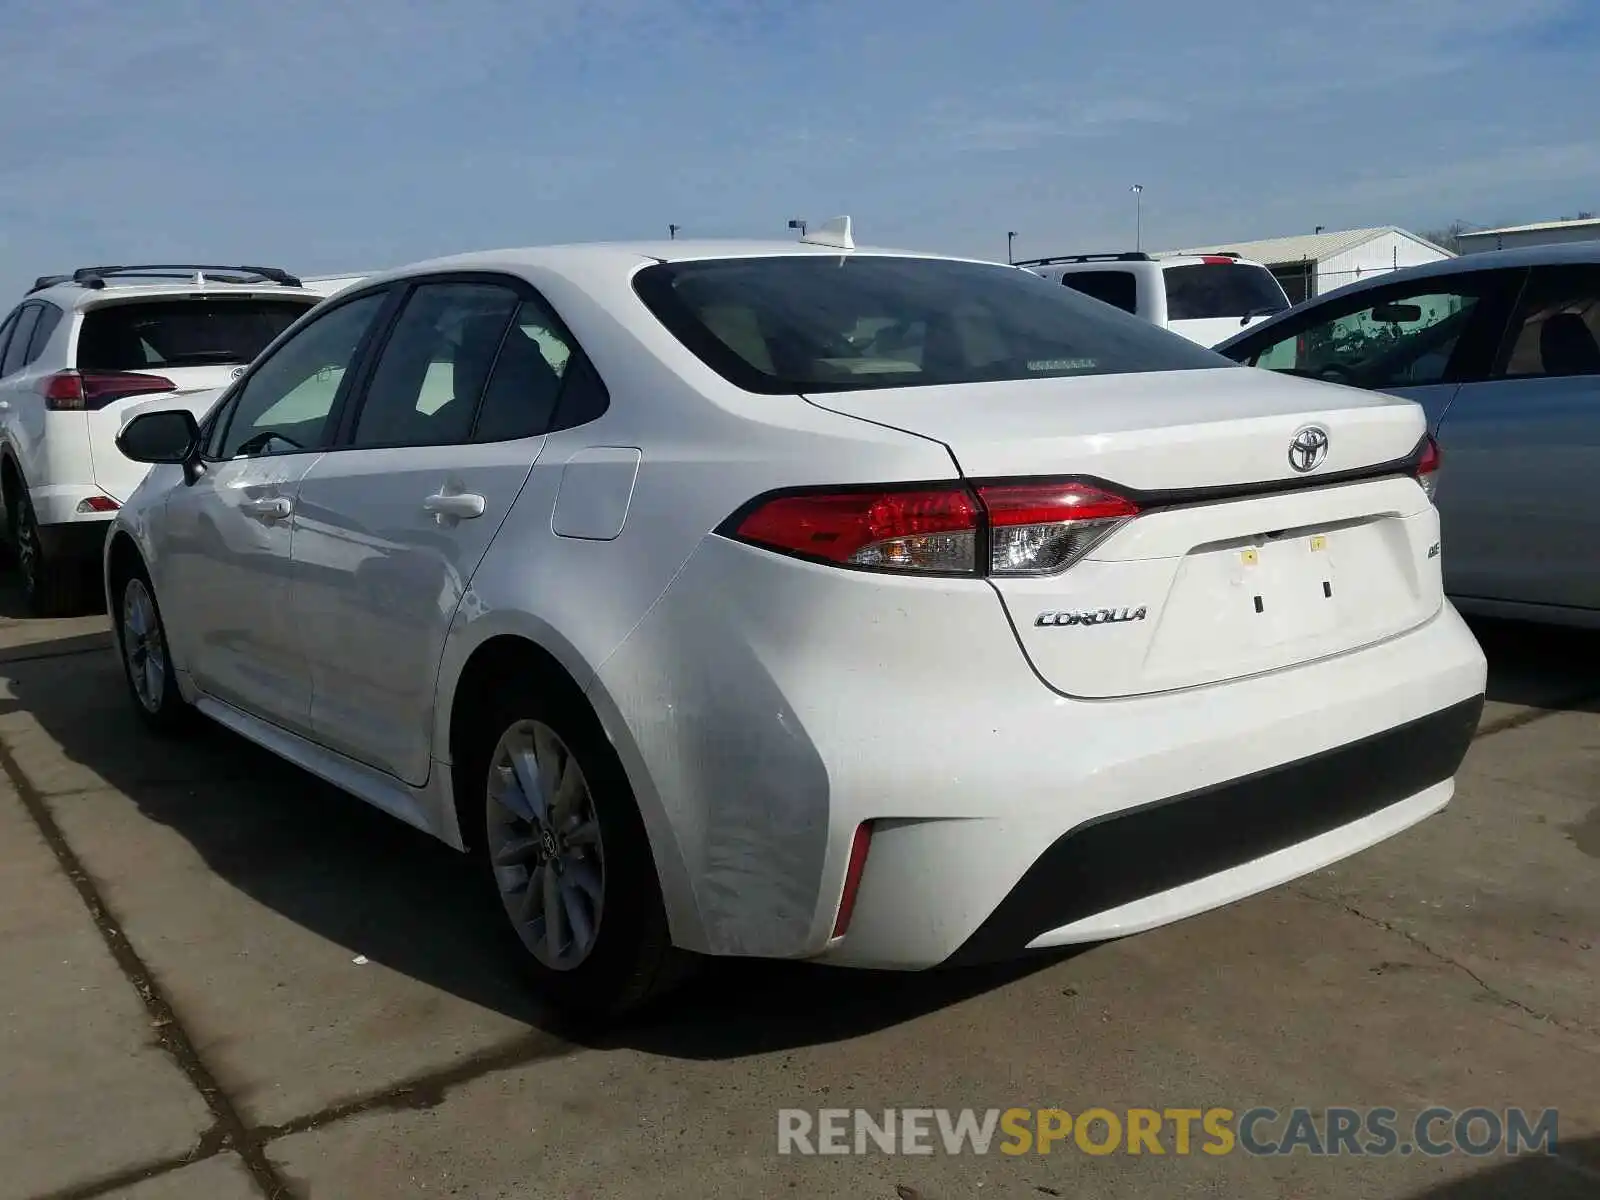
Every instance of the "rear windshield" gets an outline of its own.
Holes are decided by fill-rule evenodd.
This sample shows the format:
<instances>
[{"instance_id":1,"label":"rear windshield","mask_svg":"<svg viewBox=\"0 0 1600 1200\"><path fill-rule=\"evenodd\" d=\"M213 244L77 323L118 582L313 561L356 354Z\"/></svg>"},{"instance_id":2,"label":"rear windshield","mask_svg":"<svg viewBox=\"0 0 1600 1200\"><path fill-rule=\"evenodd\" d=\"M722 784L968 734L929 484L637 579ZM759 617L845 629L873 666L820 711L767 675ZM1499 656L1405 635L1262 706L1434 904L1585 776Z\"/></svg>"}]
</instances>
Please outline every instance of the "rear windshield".
<instances>
[{"instance_id":1,"label":"rear windshield","mask_svg":"<svg viewBox=\"0 0 1600 1200\"><path fill-rule=\"evenodd\" d=\"M312 305L312 300L232 299L198 298L143 301L111 304L89 310L84 316L78 344L78 364L81 369L117 371L223 364L247 364Z\"/></svg>"},{"instance_id":2,"label":"rear windshield","mask_svg":"<svg viewBox=\"0 0 1600 1200\"><path fill-rule=\"evenodd\" d=\"M636 292L662 323L711 368L744 390L771 395L1223 367L1236 364L1154 326L1022 269L950 260L843 254L836 256L800 255L660 264L642 269L635 278Z\"/></svg>"},{"instance_id":3,"label":"rear windshield","mask_svg":"<svg viewBox=\"0 0 1600 1200\"><path fill-rule=\"evenodd\" d=\"M1199 264L1167 268L1163 273L1167 296L1167 320L1192 320L1263 315L1284 310L1289 306L1282 288L1268 270L1261 266L1238 264Z\"/></svg>"}]
</instances>

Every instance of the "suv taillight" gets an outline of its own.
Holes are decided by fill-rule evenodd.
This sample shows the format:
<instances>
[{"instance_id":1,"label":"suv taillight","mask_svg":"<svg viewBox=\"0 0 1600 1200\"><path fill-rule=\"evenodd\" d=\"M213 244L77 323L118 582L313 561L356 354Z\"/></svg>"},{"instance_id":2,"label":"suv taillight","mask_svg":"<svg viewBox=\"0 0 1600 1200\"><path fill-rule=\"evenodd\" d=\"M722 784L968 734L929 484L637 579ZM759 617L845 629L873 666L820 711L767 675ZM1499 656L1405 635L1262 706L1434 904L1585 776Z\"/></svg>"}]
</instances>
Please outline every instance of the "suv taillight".
<instances>
[{"instance_id":1,"label":"suv taillight","mask_svg":"<svg viewBox=\"0 0 1600 1200\"><path fill-rule=\"evenodd\" d=\"M1438 484L1438 474L1442 461L1442 454L1436 440L1428 434L1415 470L1416 477L1431 501L1435 498Z\"/></svg>"},{"instance_id":2,"label":"suv taillight","mask_svg":"<svg viewBox=\"0 0 1600 1200\"><path fill-rule=\"evenodd\" d=\"M52 411L95 411L124 398L175 391L177 386L170 379L153 375L124 372L84 372L65 370L43 378L37 387L45 399L45 409Z\"/></svg>"},{"instance_id":3,"label":"suv taillight","mask_svg":"<svg viewBox=\"0 0 1600 1200\"><path fill-rule=\"evenodd\" d=\"M1134 502L1098 487L1075 481L902 489L894 488L834 490L796 493L759 500L725 523L719 532L757 546L818 561L885 571L946 575L1037 576L1058 573L1078 561L1111 532L1140 511Z\"/></svg>"}]
</instances>

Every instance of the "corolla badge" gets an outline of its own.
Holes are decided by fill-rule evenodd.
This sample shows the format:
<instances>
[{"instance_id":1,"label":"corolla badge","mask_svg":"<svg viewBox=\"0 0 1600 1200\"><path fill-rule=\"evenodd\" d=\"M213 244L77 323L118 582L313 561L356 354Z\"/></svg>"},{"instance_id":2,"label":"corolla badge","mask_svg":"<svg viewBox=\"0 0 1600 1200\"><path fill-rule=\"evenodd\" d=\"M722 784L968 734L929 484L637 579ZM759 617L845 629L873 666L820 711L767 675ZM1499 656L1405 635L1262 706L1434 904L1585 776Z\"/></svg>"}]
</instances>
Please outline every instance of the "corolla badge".
<instances>
[{"instance_id":1,"label":"corolla badge","mask_svg":"<svg viewBox=\"0 0 1600 1200\"><path fill-rule=\"evenodd\" d=\"M1142 606L1136 608L1106 609L1078 611L1047 611L1039 613L1033 623L1036 627L1092 625L1146 620L1147 608Z\"/></svg>"},{"instance_id":2,"label":"corolla badge","mask_svg":"<svg viewBox=\"0 0 1600 1200\"><path fill-rule=\"evenodd\" d=\"M1291 467L1297 472L1306 473L1321 465L1327 458L1330 441L1328 432L1319 426L1307 425L1296 431L1289 445L1288 458Z\"/></svg>"}]
</instances>

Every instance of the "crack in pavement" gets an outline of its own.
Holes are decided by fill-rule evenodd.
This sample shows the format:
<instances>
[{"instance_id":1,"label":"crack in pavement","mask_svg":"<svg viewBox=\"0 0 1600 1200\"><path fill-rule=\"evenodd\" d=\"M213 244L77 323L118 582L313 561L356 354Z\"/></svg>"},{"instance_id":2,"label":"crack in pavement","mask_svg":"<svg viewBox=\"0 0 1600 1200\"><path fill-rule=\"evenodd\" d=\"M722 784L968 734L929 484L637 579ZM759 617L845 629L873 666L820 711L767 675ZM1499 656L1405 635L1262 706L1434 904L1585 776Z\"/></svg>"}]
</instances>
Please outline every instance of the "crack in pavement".
<instances>
[{"instance_id":1,"label":"crack in pavement","mask_svg":"<svg viewBox=\"0 0 1600 1200\"><path fill-rule=\"evenodd\" d=\"M218 1135L216 1130L208 1131L191 1151L183 1156L164 1158L49 1193L37 1200L95 1200L146 1180L168 1174L224 1153L243 1154L244 1146L264 1158L266 1147L279 1139L327 1127L372 1111L425 1111L441 1105L453 1088L499 1072L574 1053L583 1047L536 1029L446 1066L425 1071L384 1088L357 1095L275 1125L248 1127L237 1144ZM271 1200L288 1200L292 1195L287 1184L280 1184L281 1191L267 1193Z\"/></svg>"},{"instance_id":2,"label":"crack in pavement","mask_svg":"<svg viewBox=\"0 0 1600 1200\"><path fill-rule=\"evenodd\" d=\"M211 1137L218 1148L237 1150L252 1178L268 1200L280 1200L291 1195L288 1186L260 1148L251 1144L244 1124L234 1104L202 1060L171 1003L100 894L99 887L68 842L44 798L20 768L4 740L0 738L0 770L9 779L23 805L81 899L119 970L140 998L158 1042L202 1098L213 1118L213 1128L200 1138L202 1147Z\"/></svg>"},{"instance_id":3,"label":"crack in pavement","mask_svg":"<svg viewBox=\"0 0 1600 1200\"><path fill-rule=\"evenodd\" d=\"M1448 966L1465 975L1493 1000L1539 1021L1568 1032L1592 1034L1600 1031L1538 1010L1496 988L1466 964L1434 948L1420 937L1383 918L1372 915L1345 901L1297 887L1290 887L1291 892L1316 903L1335 908L1378 928L1395 935L1440 964Z\"/></svg>"}]
</instances>

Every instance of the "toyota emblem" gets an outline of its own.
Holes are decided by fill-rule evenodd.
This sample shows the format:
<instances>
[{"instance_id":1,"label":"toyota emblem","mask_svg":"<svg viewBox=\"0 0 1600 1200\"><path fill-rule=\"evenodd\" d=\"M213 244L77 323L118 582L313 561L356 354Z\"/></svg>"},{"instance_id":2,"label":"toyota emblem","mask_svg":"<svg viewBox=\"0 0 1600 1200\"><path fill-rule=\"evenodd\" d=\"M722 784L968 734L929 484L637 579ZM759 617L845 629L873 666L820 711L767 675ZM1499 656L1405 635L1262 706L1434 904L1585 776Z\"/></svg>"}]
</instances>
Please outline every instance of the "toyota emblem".
<instances>
[{"instance_id":1,"label":"toyota emblem","mask_svg":"<svg viewBox=\"0 0 1600 1200\"><path fill-rule=\"evenodd\" d=\"M1298 430L1292 438L1288 452L1288 460L1294 470L1301 473L1310 472L1325 461L1328 453L1330 440L1327 431L1319 426L1309 425Z\"/></svg>"},{"instance_id":2,"label":"toyota emblem","mask_svg":"<svg viewBox=\"0 0 1600 1200\"><path fill-rule=\"evenodd\" d=\"M244 366L234 367L229 376L233 379L241 378L245 372Z\"/></svg>"}]
</instances>

